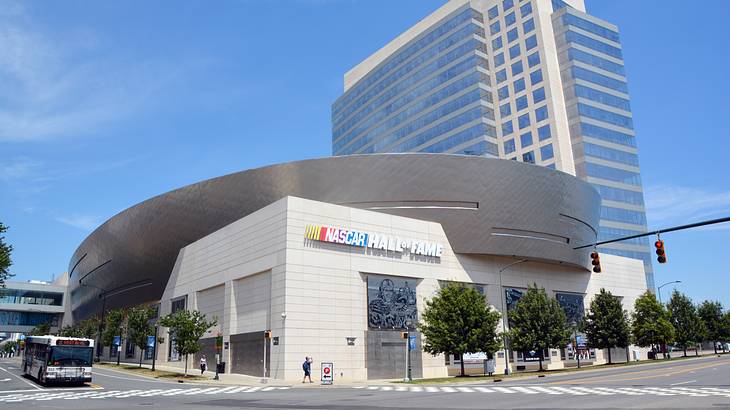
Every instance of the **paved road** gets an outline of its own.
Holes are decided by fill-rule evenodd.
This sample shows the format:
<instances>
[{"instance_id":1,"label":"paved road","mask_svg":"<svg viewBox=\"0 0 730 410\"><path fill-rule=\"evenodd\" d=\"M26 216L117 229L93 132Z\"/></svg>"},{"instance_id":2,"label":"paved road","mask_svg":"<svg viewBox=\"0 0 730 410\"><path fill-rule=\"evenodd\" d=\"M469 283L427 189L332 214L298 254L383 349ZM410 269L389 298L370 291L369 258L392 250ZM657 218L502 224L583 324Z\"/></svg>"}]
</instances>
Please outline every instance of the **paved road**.
<instances>
[{"instance_id":1,"label":"paved road","mask_svg":"<svg viewBox=\"0 0 730 410\"><path fill-rule=\"evenodd\" d=\"M19 376L19 361L0 358L0 409L50 408L81 409L127 409L138 406L155 408L198 409L244 408L249 409L423 409L530 408L535 409L558 408L648 408L665 409L730 408L730 357L699 359L566 374L490 383L439 385L402 385L398 384L349 387L334 387L223 386L168 382L95 367L94 385L78 388L50 388L38 386L31 380Z\"/></svg>"}]
</instances>

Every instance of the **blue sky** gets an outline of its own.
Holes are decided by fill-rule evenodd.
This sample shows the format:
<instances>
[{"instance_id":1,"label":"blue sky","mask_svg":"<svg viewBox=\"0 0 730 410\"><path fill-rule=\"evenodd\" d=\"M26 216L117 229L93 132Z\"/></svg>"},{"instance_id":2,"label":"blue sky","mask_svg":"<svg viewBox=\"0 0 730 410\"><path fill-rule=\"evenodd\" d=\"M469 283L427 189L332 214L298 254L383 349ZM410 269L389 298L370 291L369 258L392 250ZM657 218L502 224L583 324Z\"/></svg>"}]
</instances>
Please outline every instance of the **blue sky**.
<instances>
[{"instance_id":1,"label":"blue sky","mask_svg":"<svg viewBox=\"0 0 730 410\"><path fill-rule=\"evenodd\" d=\"M0 1L0 221L11 227L6 239L15 246L13 272L16 280L47 279L66 270L72 252L95 227L121 210L150 197L193 182L262 165L330 155L330 104L341 94L343 73L442 4L441 0L265 0L158 2ZM650 229L730 215L729 153L730 149L730 87L726 72L730 57L726 28L730 13L730 2L715 0L693 8L687 2L659 0L587 0L588 12L620 26L638 140ZM712 297L730 308L730 289L724 244L730 241L730 224L665 235L669 264L655 266L657 284L682 279L679 288L697 301Z\"/></svg>"}]
</instances>

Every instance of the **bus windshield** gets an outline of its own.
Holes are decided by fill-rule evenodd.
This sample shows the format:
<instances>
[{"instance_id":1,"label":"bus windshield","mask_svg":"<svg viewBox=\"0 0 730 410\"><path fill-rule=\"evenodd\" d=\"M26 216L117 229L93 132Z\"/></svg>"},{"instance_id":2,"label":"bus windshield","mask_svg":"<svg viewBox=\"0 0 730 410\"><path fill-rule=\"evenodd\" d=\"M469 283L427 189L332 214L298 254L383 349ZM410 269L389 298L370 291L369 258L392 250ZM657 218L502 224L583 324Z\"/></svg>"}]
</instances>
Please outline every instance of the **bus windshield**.
<instances>
[{"instance_id":1,"label":"bus windshield","mask_svg":"<svg viewBox=\"0 0 730 410\"><path fill-rule=\"evenodd\" d=\"M92 362L93 348L89 347L61 346L53 346L51 350L49 361L49 365L54 366L79 367L80 366L91 366Z\"/></svg>"}]
</instances>

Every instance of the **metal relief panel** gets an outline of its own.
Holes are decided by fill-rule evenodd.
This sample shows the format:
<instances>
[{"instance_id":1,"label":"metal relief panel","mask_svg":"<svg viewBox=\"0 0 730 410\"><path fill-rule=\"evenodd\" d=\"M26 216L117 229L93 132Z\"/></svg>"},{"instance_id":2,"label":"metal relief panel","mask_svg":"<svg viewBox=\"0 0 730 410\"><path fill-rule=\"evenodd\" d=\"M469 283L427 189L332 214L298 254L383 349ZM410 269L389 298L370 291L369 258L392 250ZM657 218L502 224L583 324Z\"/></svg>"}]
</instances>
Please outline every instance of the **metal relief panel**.
<instances>
[{"instance_id":1,"label":"metal relief panel","mask_svg":"<svg viewBox=\"0 0 730 410\"><path fill-rule=\"evenodd\" d=\"M576 325L580 323L584 315L584 295L573 293L562 293L556 292L555 296L559 304L566 314L567 322L568 324Z\"/></svg>"},{"instance_id":2,"label":"metal relief panel","mask_svg":"<svg viewBox=\"0 0 730 410\"><path fill-rule=\"evenodd\" d=\"M410 330L415 329L418 319L416 300L416 279L391 276L368 275L367 281L368 285L368 325L370 329L397 329Z\"/></svg>"}]
</instances>

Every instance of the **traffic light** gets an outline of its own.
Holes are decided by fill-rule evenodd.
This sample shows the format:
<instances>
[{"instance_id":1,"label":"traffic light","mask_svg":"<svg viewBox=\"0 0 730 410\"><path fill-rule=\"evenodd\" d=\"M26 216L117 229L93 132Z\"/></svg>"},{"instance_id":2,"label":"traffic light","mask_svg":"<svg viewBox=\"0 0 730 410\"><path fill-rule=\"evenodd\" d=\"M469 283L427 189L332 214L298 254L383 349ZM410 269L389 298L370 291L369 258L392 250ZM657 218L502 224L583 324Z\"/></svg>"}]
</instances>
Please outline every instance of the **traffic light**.
<instances>
[{"instance_id":1,"label":"traffic light","mask_svg":"<svg viewBox=\"0 0 730 410\"><path fill-rule=\"evenodd\" d=\"M662 240L658 239L655 243L656 252L657 256L657 261L660 263L666 263L667 260L664 246L664 242Z\"/></svg>"},{"instance_id":2,"label":"traffic light","mask_svg":"<svg viewBox=\"0 0 730 410\"><path fill-rule=\"evenodd\" d=\"M594 273L599 273L601 272L600 259L599 254L598 252L594 250L590 255L592 262L593 267L592 269Z\"/></svg>"},{"instance_id":3,"label":"traffic light","mask_svg":"<svg viewBox=\"0 0 730 410\"><path fill-rule=\"evenodd\" d=\"M271 330L265 330L264 335L265 339L271 339L272 334Z\"/></svg>"},{"instance_id":4,"label":"traffic light","mask_svg":"<svg viewBox=\"0 0 730 410\"><path fill-rule=\"evenodd\" d=\"M409 337L409 333L407 332L402 332L401 334L401 338L404 339L408 339Z\"/></svg>"}]
</instances>

